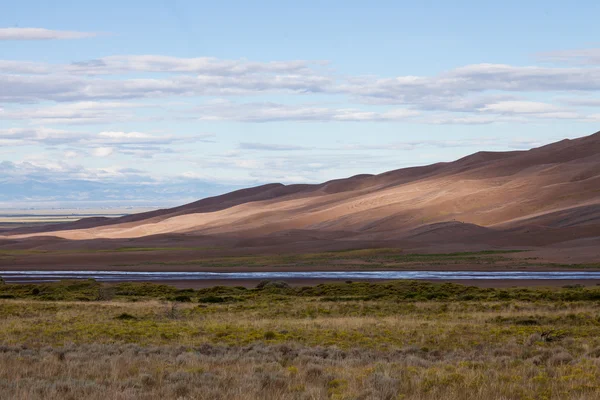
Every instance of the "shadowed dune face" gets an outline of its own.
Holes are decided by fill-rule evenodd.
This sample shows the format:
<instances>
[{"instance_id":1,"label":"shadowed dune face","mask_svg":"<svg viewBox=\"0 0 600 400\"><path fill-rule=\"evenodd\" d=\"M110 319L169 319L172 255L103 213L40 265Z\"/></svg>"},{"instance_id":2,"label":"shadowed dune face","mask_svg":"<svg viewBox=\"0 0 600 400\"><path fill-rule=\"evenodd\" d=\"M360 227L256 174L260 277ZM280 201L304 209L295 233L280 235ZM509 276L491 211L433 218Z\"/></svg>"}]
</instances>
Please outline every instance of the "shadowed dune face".
<instances>
[{"instance_id":1,"label":"shadowed dune face","mask_svg":"<svg viewBox=\"0 0 600 400\"><path fill-rule=\"evenodd\" d=\"M299 242L349 240L360 242L391 240L419 243L475 242L498 246L509 245L540 246L600 236L600 133L575 140L566 140L527 151L501 152L479 152L454 162L397 170L378 175L361 175L317 185L290 185L272 184L238 191L174 208L112 219L86 219L73 223L41 228L5 232L0 239L15 240L48 236L76 241L153 238L163 235L180 235L185 238L220 238L230 244L237 241L257 245L268 243L286 244Z\"/></svg>"}]
</instances>

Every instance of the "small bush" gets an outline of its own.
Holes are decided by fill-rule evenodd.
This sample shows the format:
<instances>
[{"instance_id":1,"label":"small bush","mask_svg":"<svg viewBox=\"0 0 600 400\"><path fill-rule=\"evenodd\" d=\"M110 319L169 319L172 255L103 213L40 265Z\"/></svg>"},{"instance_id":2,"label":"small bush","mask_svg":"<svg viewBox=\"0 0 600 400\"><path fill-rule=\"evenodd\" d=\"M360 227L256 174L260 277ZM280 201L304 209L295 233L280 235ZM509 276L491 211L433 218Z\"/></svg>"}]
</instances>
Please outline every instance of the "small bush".
<instances>
[{"instance_id":1,"label":"small bush","mask_svg":"<svg viewBox=\"0 0 600 400\"><path fill-rule=\"evenodd\" d=\"M569 353L565 352L561 352L551 356L548 360L548 364L552 366L567 364L572 362L573 358Z\"/></svg>"},{"instance_id":2,"label":"small bush","mask_svg":"<svg viewBox=\"0 0 600 400\"><path fill-rule=\"evenodd\" d=\"M114 318L120 320L133 320L137 319L136 317L130 314L126 313L123 313Z\"/></svg>"},{"instance_id":3,"label":"small bush","mask_svg":"<svg viewBox=\"0 0 600 400\"><path fill-rule=\"evenodd\" d=\"M226 302L226 298L221 296L216 296L210 295L208 296L202 297L197 300L201 303L222 303Z\"/></svg>"},{"instance_id":4,"label":"small bush","mask_svg":"<svg viewBox=\"0 0 600 400\"><path fill-rule=\"evenodd\" d=\"M109 301L113 299L115 295L116 291L116 288L112 287L103 286L98 289L98 293L96 299L98 301Z\"/></svg>"},{"instance_id":5,"label":"small bush","mask_svg":"<svg viewBox=\"0 0 600 400\"><path fill-rule=\"evenodd\" d=\"M174 394L176 398L183 398L187 396L190 392L190 388L187 383L182 382L177 384L173 387L173 394Z\"/></svg>"},{"instance_id":6,"label":"small bush","mask_svg":"<svg viewBox=\"0 0 600 400\"><path fill-rule=\"evenodd\" d=\"M291 288L289 284L283 281L272 281L264 280L259 283L256 287L256 288L261 290L266 289L289 289Z\"/></svg>"},{"instance_id":7,"label":"small bush","mask_svg":"<svg viewBox=\"0 0 600 400\"><path fill-rule=\"evenodd\" d=\"M264 338L267 340L272 340L276 338L276 334L272 331L268 331L264 334Z\"/></svg>"},{"instance_id":8,"label":"small bush","mask_svg":"<svg viewBox=\"0 0 600 400\"><path fill-rule=\"evenodd\" d=\"M270 283L270 281L268 280L263 280L259 282L256 287L258 289L263 289L266 285Z\"/></svg>"},{"instance_id":9,"label":"small bush","mask_svg":"<svg viewBox=\"0 0 600 400\"><path fill-rule=\"evenodd\" d=\"M199 298L198 302L201 303L229 303L241 301L243 300L234 297L228 296L223 296L207 295L209 296L204 296Z\"/></svg>"},{"instance_id":10,"label":"small bush","mask_svg":"<svg viewBox=\"0 0 600 400\"><path fill-rule=\"evenodd\" d=\"M562 288L567 289L584 289L585 287L584 285L580 284L573 284L571 285L566 285L562 286Z\"/></svg>"},{"instance_id":11,"label":"small bush","mask_svg":"<svg viewBox=\"0 0 600 400\"><path fill-rule=\"evenodd\" d=\"M148 387L154 386L156 382L152 375L147 373L145 373L140 375L140 382L141 382L143 386Z\"/></svg>"},{"instance_id":12,"label":"small bush","mask_svg":"<svg viewBox=\"0 0 600 400\"><path fill-rule=\"evenodd\" d=\"M173 301L182 302L191 302L191 297L187 295L179 295L172 298Z\"/></svg>"},{"instance_id":13,"label":"small bush","mask_svg":"<svg viewBox=\"0 0 600 400\"><path fill-rule=\"evenodd\" d=\"M600 358L600 347L598 347L591 350L587 353L587 356L593 358Z\"/></svg>"}]
</instances>

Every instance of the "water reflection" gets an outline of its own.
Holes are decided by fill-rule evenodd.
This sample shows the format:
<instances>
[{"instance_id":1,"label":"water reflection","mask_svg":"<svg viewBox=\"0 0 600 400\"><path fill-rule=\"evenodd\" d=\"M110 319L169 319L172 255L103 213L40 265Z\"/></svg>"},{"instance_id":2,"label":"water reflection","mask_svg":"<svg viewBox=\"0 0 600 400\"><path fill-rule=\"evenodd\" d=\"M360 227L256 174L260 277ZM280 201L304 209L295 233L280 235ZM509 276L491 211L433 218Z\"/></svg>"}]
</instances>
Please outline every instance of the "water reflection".
<instances>
[{"instance_id":1,"label":"water reflection","mask_svg":"<svg viewBox=\"0 0 600 400\"><path fill-rule=\"evenodd\" d=\"M504 272L492 271L301 271L237 272L141 272L115 271L1 271L0 275L7 283L32 282L48 282L66 279L92 279L108 282L141 281L190 280L211 280L234 279L242 280L281 279L329 279L342 280L346 279L373 280L413 279L444 280L479 279L485 280L502 279L531 279L535 280L558 279L566 280L587 279L600 279L600 271L553 271L549 272L529 271L508 271Z\"/></svg>"}]
</instances>

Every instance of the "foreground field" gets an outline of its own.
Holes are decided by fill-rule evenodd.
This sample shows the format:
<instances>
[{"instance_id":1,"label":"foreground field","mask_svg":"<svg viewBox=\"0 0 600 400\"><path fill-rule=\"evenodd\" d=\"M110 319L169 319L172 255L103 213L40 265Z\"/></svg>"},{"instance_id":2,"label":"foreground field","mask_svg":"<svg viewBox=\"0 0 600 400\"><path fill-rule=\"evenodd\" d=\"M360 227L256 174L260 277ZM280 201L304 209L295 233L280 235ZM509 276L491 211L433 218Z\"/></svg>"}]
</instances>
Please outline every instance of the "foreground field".
<instances>
[{"instance_id":1,"label":"foreground field","mask_svg":"<svg viewBox=\"0 0 600 400\"><path fill-rule=\"evenodd\" d=\"M600 289L574 286L557 289L486 289L454 285L404 281L378 284L344 283L294 289L277 282L263 283L256 289L218 287L194 291L149 284L121 284L109 286L89 281L38 285L0 285L0 398L21 399L179 399L528 399L596 399L600 397L600 303Z\"/></svg>"}]
</instances>

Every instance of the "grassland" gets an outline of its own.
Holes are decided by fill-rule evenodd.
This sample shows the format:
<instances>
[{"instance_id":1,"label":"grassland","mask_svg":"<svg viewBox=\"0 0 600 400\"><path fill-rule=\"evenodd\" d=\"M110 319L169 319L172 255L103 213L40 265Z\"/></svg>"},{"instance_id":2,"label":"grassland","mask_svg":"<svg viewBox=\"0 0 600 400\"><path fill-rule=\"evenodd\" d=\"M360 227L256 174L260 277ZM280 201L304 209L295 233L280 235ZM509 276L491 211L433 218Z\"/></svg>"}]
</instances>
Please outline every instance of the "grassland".
<instances>
[{"instance_id":1,"label":"grassland","mask_svg":"<svg viewBox=\"0 0 600 400\"><path fill-rule=\"evenodd\" d=\"M512 249L471 252L437 253L411 253L399 248L381 248L305 253L240 255L228 248L216 246L125 246L123 247L92 249L18 249L0 248L0 263L7 265L16 261L20 265L33 266L45 269L62 269L71 264L81 269L85 263L95 261L94 265L109 266L113 269L138 270L158 270L175 268L189 271L196 270L248 268L265 269L293 268L310 269L316 268L335 269L356 269L373 270L396 269L400 270L441 269L445 270L460 269L483 269L522 270L530 268L561 269L600 269L600 263L579 263L575 264L555 263L527 256L527 250Z\"/></svg>"},{"instance_id":2,"label":"grassland","mask_svg":"<svg viewBox=\"0 0 600 400\"><path fill-rule=\"evenodd\" d=\"M124 283L106 286L91 280L37 285L0 285L0 398L21 399L359 399L596 399L600 397L600 288L569 287L549 289L486 289L457 285L404 281L385 283L343 283L291 288L282 283L264 282L255 289L224 287L183 291L165 285Z\"/></svg>"},{"instance_id":3,"label":"grassland","mask_svg":"<svg viewBox=\"0 0 600 400\"><path fill-rule=\"evenodd\" d=\"M242 265L253 267L308 267L322 265L367 268L380 268L427 264L432 265L443 265L465 263L492 264L510 260L504 256L521 250L508 250L430 254L417 254L405 253L402 249L392 248L377 248L375 249L367 249L312 253L282 255L278 254L266 255L205 257L182 261L163 262L159 261L148 261L137 264L148 265L163 265L167 266L178 265L209 267L233 267Z\"/></svg>"}]
</instances>

